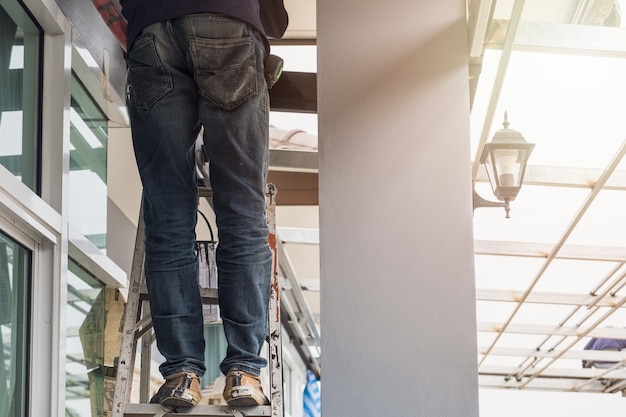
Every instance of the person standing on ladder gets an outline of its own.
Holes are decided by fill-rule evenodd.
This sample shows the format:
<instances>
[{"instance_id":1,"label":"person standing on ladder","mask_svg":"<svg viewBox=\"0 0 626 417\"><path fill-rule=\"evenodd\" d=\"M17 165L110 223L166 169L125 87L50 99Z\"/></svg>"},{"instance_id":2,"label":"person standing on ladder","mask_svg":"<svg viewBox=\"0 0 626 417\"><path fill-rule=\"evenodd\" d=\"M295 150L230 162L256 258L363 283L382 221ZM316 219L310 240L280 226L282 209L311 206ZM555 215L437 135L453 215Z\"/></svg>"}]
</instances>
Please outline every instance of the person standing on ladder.
<instances>
[{"instance_id":1,"label":"person standing on ladder","mask_svg":"<svg viewBox=\"0 0 626 417\"><path fill-rule=\"evenodd\" d=\"M208 155L211 185L219 239L216 256L219 279L219 302L228 348L220 367L226 378L224 397L230 406L268 405L259 380L260 371L268 362L259 354L267 335L272 255L267 242L268 230L265 215L265 190L269 152L269 99L264 62L269 52L268 37L282 37L288 20L282 0L121 0L122 12L127 24L126 31L128 75L127 102L136 160L143 186L143 208L145 228L145 272L152 317L158 348L166 360L159 367L165 381L150 402L176 407L195 406L200 400L200 379L205 372L202 305L197 278L197 262L194 251L198 195L193 147L200 130L204 127L204 145Z\"/></svg>"}]
</instances>

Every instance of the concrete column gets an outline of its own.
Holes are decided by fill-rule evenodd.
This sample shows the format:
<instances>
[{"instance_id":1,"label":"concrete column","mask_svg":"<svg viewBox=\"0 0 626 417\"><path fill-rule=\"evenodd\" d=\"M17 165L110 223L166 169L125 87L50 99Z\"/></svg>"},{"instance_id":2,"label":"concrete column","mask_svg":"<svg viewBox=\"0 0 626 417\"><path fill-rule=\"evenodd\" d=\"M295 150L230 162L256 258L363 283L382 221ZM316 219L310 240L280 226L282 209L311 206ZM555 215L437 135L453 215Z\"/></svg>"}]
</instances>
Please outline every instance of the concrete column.
<instances>
[{"instance_id":1,"label":"concrete column","mask_svg":"<svg viewBox=\"0 0 626 417\"><path fill-rule=\"evenodd\" d=\"M325 416L373 416L478 417L478 400L469 131L469 103L465 0L395 0L384 2L372 0L317 0L319 118L322 353L322 411Z\"/></svg>"}]
</instances>

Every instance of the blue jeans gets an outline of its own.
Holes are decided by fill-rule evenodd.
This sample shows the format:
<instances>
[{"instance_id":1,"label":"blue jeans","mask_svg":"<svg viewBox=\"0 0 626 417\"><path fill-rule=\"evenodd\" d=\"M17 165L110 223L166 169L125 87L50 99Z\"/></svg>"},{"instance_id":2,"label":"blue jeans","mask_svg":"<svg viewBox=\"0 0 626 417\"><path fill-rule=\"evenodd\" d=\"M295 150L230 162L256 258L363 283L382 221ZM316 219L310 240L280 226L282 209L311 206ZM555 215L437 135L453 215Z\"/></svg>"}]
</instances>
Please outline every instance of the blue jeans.
<instances>
[{"instance_id":1,"label":"blue jeans","mask_svg":"<svg viewBox=\"0 0 626 417\"><path fill-rule=\"evenodd\" d=\"M200 127L204 127L204 143L210 160L209 168L219 239L217 254L220 308L228 346L226 357L219 366L224 374L236 368L257 375L268 361L259 355L268 331L268 310L272 254L267 243L268 231L265 215L265 188L268 162L269 100L263 65L266 52L262 35L246 23L217 14L193 14L147 26L128 51L128 105L136 159L144 190L143 205L146 234L145 272L157 344L166 361L159 368L164 377L182 371L191 371L201 376L205 373L202 305L197 280L197 262L194 251L198 197L193 149Z\"/></svg>"}]
</instances>

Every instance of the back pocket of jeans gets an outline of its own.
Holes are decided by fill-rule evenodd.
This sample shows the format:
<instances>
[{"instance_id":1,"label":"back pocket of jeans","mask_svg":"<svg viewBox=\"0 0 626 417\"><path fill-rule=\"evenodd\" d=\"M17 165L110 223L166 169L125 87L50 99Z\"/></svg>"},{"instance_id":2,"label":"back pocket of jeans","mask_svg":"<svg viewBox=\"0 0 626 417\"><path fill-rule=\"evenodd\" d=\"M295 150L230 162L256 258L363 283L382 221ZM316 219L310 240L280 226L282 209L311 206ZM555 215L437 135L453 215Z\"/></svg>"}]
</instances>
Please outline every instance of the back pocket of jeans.
<instances>
[{"instance_id":1,"label":"back pocket of jeans","mask_svg":"<svg viewBox=\"0 0 626 417\"><path fill-rule=\"evenodd\" d=\"M135 41L127 59L129 71L128 77L129 87L129 104L137 108L148 110L160 99L167 94L173 89L173 84L171 75L163 66L156 50L152 34L146 34L139 38Z\"/></svg>"},{"instance_id":2,"label":"back pocket of jeans","mask_svg":"<svg viewBox=\"0 0 626 417\"><path fill-rule=\"evenodd\" d=\"M256 63L254 43L251 38L215 39L192 37L190 41L190 50L194 68L194 73L202 96L226 110L231 110L253 97L257 95L257 82Z\"/></svg>"}]
</instances>

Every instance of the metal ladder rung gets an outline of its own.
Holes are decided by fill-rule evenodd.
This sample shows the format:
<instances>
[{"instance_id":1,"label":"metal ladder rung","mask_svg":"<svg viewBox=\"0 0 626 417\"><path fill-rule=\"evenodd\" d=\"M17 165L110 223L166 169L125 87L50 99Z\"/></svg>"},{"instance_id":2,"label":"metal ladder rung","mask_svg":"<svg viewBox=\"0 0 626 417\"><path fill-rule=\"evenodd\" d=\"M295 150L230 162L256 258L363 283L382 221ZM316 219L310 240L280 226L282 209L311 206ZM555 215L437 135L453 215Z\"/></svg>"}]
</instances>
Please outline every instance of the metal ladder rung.
<instances>
[{"instance_id":1,"label":"metal ladder rung","mask_svg":"<svg viewBox=\"0 0 626 417\"><path fill-rule=\"evenodd\" d=\"M135 341L139 339L143 336L149 331L151 330L152 326L152 320L150 316L146 316L142 318L136 324L134 328L134 337Z\"/></svg>"},{"instance_id":2,"label":"metal ladder rung","mask_svg":"<svg viewBox=\"0 0 626 417\"><path fill-rule=\"evenodd\" d=\"M256 417L271 416L271 406L247 407L235 408L224 405L198 405L194 407L186 409L180 408L174 412L168 412L163 416L185 416L208 417L231 417L240 415L247 417ZM164 411L164 406L156 404L128 404L126 408L125 417L153 417Z\"/></svg>"},{"instance_id":3,"label":"metal ladder rung","mask_svg":"<svg viewBox=\"0 0 626 417\"><path fill-rule=\"evenodd\" d=\"M217 305L219 303L218 294L218 290L213 288L200 288L203 304L208 305L213 304ZM142 302L147 301L148 297L147 295L147 291L145 288L145 283L142 283L142 287L140 295L140 299ZM139 321L138 324L139 326Z\"/></svg>"},{"instance_id":4,"label":"metal ladder rung","mask_svg":"<svg viewBox=\"0 0 626 417\"><path fill-rule=\"evenodd\" d=\"M218 304L218 291L217 289L209 288L201 288L201 294L202 300L204 304Z\"/></svg>"}]
</instances>

